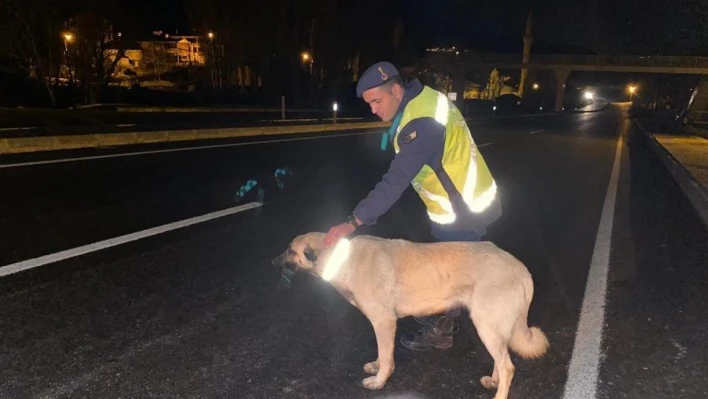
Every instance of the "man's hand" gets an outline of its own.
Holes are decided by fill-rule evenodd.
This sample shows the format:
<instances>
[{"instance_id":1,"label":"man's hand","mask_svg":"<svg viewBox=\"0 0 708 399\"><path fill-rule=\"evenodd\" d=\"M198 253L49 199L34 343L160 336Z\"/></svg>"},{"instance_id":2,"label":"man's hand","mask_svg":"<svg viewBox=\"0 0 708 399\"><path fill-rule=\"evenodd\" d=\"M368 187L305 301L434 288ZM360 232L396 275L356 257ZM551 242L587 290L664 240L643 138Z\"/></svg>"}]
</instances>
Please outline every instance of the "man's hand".
<instances>
[{"instance_id":1,"label":"man's hand","mask_svg":"<svg viewBox=\"0 0 708 399\"><path fill-rule=\"evenodd\" d=\"M325 247L329 247L337 242L342 238L346 237L352 234L356 229L354 225L350 223L342 223L331 228L326 235L323 240L323 244Z\"/></svg>"}]
</instances>

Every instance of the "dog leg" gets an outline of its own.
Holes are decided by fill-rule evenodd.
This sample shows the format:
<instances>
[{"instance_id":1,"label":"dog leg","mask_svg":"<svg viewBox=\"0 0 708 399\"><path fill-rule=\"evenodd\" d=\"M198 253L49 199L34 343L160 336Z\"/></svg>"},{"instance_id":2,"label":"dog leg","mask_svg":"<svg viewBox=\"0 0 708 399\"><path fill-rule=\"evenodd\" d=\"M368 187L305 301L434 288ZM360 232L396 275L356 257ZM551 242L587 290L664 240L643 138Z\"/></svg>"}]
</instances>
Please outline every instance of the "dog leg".
<instances>
[{"instance_id":1,"label":"dog leg","mask_svg":"<svg viewBox=\"0 0 708 399\"><path fill-rule=\"evenodd\" d=\"M494 369L491 377L486 376L481 378L482 385L489 389L498 388L494 399L507 399L511 383L515 370L513 363L511 361L506 342L503 337L491 328L481 325L478 329L479 336L489 353L494 358Z\"/></svg>"},{"instance_id":2,"label":"dog leg","mask_svg":"<svg viewBox=\"0 0 708 399\"><path fill-rule=\"evenodd\" d=\"M376 361L370 362L364 365L363 369L366 373L371 374L377 374L379 370L379 360L377 359Z\"/></svg>"},{"instance_id":3,"label":"dog leg","mask_svg":"<svg viewBox=\"0 0 708 399\"><path fill-rule=\"evenodd\" d=\"M504 344L503 351L503 358L502 363L499 368L499 387L496 394L495 399L507 399L509 393L510 387L515 371L515 367L511 361L509 352Z\"/></svg>"},{"instance_id":4,"label":"dog leg","mask_svg":"<svg viewBox=\"0 0 708 399\"><path fill-rule=\"evenodd\" d=\"M481 383L486 389L493 390L498 388L499 381L499 377L498 368L495 366L491 377L487 376L482 377L480 381Z\"/></svg>"},{"instance_id":5,"label":"dog leg","mask_svg":"<svg viewBox=\"0 0 708 399\"><path fill-rule=\"evenodd\" d=\"M362 384L365 388L373 390L381 389L395 369L394 358L393 359L396 324L397 318L393 318L378 320L372 322L376 337L378 349L378 357L377 361L370 363L365 366L365 371L368 372L367 367L373 363L378 363L377 372L375 376L369 377L363 380Z\"/></svg>"}]
</instances>

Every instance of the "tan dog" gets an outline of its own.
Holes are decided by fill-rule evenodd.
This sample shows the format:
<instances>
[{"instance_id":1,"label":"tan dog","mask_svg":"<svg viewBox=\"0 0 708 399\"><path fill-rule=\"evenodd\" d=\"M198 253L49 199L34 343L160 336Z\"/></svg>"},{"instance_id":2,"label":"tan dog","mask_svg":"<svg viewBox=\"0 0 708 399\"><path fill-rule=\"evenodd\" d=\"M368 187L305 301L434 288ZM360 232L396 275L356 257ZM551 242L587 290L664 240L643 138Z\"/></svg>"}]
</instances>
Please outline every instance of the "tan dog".
<instances>
[{"instance_id":1,"label":"tan dog","mask_svg":"<svg viewBox=\"0 0 708 399\"><path fill-rule=\"evenodd\" d=\"M536 358L545 354L549 346L546 336L539 328L527 326L527 317L534 291L532 278L526 267L516 258L489 242L446 242L427 244L359 235L351 240L342 240L335 246L325 249L322 244L323 233L309 233L295 238L284 253L273 260L273 264L293 270L302 269L328 280L336 290L365 315L373 325L378 346L378 359L364 365L364 371L376 375L362 380L363 386L369 389L381 389L395 369L393 355L397 319L408 316L424 316L439 313L458 306L464 306L469 310L472 321L483 343L494 360L493 375L480 378L482 385L489 389L497 388L495 399L507 399L515 368L511 361L508 347L525 358Z\"/></svg>"}]
</instances>

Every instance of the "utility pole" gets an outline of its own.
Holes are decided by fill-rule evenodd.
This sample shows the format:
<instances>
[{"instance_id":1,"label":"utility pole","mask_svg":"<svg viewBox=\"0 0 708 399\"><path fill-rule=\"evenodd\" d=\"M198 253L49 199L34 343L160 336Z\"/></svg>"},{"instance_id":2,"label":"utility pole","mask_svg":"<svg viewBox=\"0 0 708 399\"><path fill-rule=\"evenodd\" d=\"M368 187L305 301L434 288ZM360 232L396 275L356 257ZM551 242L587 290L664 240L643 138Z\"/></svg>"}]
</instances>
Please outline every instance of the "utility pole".
<instances>
[{"instance_id":1,"label":"utility pole","mask_svg":"<svg viewBox=\"0 0 708 399\"><path fill-rule=\"evenodd\" d=\"M526 22L525 34L523 40L524 45L523 52L523 58L522 60L524 65L527 65L530 61L531 48L533 40L532 31L532 12L530 9ZM525 85L528 74L528 69L526 66L522 66L519 88L518 93L519 97L523 98L524 90Z\"/></svg>"}]
</instances>

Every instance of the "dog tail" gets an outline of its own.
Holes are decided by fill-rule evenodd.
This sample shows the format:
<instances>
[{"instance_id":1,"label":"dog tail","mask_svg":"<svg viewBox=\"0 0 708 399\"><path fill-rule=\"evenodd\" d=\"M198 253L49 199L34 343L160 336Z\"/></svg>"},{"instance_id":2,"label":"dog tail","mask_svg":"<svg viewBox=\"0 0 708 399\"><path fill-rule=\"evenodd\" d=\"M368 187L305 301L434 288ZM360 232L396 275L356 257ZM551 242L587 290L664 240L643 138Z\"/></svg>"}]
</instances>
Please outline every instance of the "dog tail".
<instances>
[{"instance_id":1,"label":"dog tail","mask_svg":"<svg viewBox=\"0 0 708 399\"><path fill-rule=\"evenodd\" d=\"M509 345L511 349L522 357L528 359L533 359L542 357L547 351L550 345L546 336L539 327L527 327L527 317L520 317L517 321L514 327Z\"/></svg>"}]
</instances>

